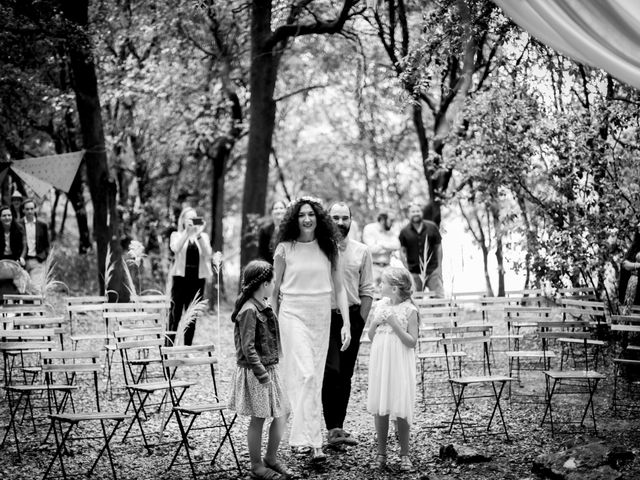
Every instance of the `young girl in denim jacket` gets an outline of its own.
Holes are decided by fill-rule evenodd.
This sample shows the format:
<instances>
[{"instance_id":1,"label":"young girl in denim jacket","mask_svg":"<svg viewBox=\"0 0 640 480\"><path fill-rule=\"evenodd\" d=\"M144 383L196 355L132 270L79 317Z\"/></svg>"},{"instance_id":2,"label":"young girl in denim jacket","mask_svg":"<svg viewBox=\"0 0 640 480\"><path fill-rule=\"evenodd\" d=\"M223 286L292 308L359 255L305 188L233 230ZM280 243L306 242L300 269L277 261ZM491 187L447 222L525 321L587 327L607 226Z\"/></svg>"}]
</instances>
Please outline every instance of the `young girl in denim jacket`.
<instances>
[{"instance_id":1,"label":"young girl in denim jacket","mask_svg":"<svg viewBox=\"0 0 640 480\"><path fill-rule=\"evenodd\" d=\"M235 324L234 333L237 361L237 366L232 379L233 389L229 406L241 415L251 416L247 436L252 478L274 480L287 478L290 474L277 459L277 450L286 428L287 416L290 410L288 398L283 390L278 366L281 349L279 327L277 317L266 300L272 293L274 287L273 276L273 267L268 262L257 260L249 263L244 269L242 283L242 290L237 300L231 318ZM261 458L262 431L265 418L273 418L269 430L268 444L264 458Z\"/></svg>"}]
</instances>

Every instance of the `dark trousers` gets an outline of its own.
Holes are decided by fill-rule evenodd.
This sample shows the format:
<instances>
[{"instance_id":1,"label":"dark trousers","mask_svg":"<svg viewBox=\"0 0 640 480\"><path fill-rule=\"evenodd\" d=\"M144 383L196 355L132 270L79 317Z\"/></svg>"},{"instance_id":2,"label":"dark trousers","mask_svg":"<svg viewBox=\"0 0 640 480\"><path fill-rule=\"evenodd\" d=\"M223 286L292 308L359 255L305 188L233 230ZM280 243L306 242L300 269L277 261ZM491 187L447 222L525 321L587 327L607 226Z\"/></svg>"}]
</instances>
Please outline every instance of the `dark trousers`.
<instances>
[{"instance_id":1,"label":"dark trousers","mask_svg":"<svg viewBox=\"0 0 640 480\"><path fill-rule=\"evenodd\" d=\"M342 315L332 310L331 318L330 337L322 390L322 398L324 418L327 429L342 428L347 410L351 388L351 382L360 344L360 340L365 323L360 314L360 305L350 307L351 337L351 343L345 352L340 351L341 341Z\"/></svg>"},{"instance_id":2,"label":"dark trousers","mask_svg":"<svg viewBox=\"0 0 640 480\"><path fill-rule=\"evenodd\" d=\"M185 275L184 277L178 276L173 276L173 283L171 292L172 304L169 321L169 330L176 331L178 327L183 312L198 294L202 297L204 293L205 279L200 279L195 275ZM192 320L184 331L184 345L191 345L195 331L195 319ZM175 335L170 335L171 343L175 343ZM177 336L183 333L177 332Z\"/></svg>"}]
</instances>

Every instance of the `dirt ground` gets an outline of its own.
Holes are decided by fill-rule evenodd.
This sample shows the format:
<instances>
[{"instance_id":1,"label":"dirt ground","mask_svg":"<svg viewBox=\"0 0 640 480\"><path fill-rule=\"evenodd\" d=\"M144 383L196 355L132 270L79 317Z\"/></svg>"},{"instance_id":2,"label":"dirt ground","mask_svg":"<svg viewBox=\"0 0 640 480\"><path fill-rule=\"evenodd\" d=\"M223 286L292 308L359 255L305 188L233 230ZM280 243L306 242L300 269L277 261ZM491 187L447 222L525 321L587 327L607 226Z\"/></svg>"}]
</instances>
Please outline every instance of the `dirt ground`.
<instances>
[{"instance_id":1,"label":"dirt ground","mask_svg":"<svg viewBox=\"0 0 640 480\"><path fill-rule=\"evenodd\" d=\"M613 378L611 361L603 368L608 377L600 386L596 395L595 410L597 421L597 434L590 428L573 427L573 432L563 430L552 437L549 425L540 426L543 413L544 378L540 372L528 372L523 378L523 386L514 385L511 398L503 398L502 405L510 440L504 436L498 417L494 421L490 436L470 427L472 423L485 422L490 405L487 398L469 400L463 405L462 413L469 437L464 441L458 424L448 434L448 425L453 413L453 405L448 385L440 374L432 373L437 365L429 365L427 376L430 380L423 397L419 387L415 421L412 431L412 456L415 472L401 474L398 470L397 443L392 433L389 445L389 468L382 472L373 472L369 466L375 454L375 433L371 415L366 412L367 366L367 348L364 344L353 383L351 401L345 427L360 441L359 445L338 450L327 448L328 461L320 467L311 464L307 455L292 452L284 439L280 452L283 460L298 478L321 479L485 479L533 479L532 464L538 455L557 451L577 437L600 440L610 445L619 445L633 452L634 459L619 468L623 479L640 478L640 419L639 410L614 415L611 406ZM130 438L123 444L121 430L116 435L112 443L119 479L174 479L189 478L189 466L176 466L167 472L170 458L175 450L178 431L173 419L167 427L161 444L148 454L138 438ZM24 451L19 463L12 435L8 437L0 456L0 479L29 479L42 477L55 445L51 437L47 443L41 443L47 428L39 428L35 435L26 421L17 428ZM218 386L221 397L227 396L231 373L234 367L233 331L226 306L221 316ZM213 472L203 477L221 479L248 478L248 458L245 439L247 418L238 418L232 430L232 437L243 471ZM465 445L492 459L488 462L457 465L454 461L439 458L440 447L453 443ZM66 461L69 472L78 471L90 464L97 452L94 441L79 441L72 444ZM584 395L561 396L555 410L556 418L579 419L587 399ZM105 394L103 410L124 411L128 398L120 384L122 380L121 365L114 364L114 399ZM218 343L217 315L211 314L199 320L196 336L196 343ZM222 436L221 432L203 433L191 444L204 459L210 457ZM217 467L232 469L235 465L226 443L222 450ZM493 373L506 373L506 361L498 351L493 356ZM157 433L160 427L160 413L149 417L145 424L146 431ZM103 457L94 475L101 477L111 477L108 463ZM3 424L8 422L8 399L3 395L0 405L0 417ZM194 394L202 400L211 400L203 390ZM52 475L60 474L59 466L55 464ZM44 402L44 398L34 398L34 405ZM89 433L100 433L95 426ZM227 412L227 420L234 416ZM525 397L533 393L538 397Z\"/></svg>"}]
</instances>

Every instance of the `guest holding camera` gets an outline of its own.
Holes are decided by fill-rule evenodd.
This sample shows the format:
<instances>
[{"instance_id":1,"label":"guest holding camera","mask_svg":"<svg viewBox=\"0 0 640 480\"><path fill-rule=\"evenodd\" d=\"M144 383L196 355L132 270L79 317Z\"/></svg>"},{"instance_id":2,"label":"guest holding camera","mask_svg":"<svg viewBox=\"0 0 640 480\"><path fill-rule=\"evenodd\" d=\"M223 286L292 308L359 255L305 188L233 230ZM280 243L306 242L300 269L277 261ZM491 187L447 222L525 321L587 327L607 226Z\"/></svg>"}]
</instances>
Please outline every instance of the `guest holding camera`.
<instances>
[{"instance_id":1,"label":"guest holding camera","mask_svg":"<svg viewBox=\"0 0 640 480\"><path fill-rule=\"evenodd\" d=\"M170 248L175 256L171 272L173 284L171 289L172 305L169 321L169 331L177 331L183 311L197 296L203 297L206 280L212 276L211 262L212 258L212 250L208 235L204 233L205 223L193 208L188 207L182 210L178 220L178 230L172 233L170 239ZM195 321L191 321L184 331L184 345L191 345L195 330ZM176 338L172 335L172 342Z\"/></svg>"}]
</instances>

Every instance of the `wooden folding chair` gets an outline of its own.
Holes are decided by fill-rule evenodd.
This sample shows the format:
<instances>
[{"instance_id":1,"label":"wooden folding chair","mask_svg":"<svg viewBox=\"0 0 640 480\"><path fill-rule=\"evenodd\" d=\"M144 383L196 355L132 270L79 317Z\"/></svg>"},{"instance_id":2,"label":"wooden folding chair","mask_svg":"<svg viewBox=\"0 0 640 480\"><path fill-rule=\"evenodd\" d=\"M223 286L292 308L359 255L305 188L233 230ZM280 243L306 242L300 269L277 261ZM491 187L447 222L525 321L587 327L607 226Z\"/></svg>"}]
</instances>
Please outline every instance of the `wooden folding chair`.
<instances>
[{"instance_id":1,"label":"wooden folding chair","mask_svg":"<svg viewBox=\"0 0 640 480\"><path fill-rule=\"evenodd\" d=\"M35 395L44 391L44 385L38 381L38 374L41 370L41 355L57 347L53 339L55 334L53 329L37 329L33 330L8 330L2 332L2 340L0 344L0 351L3 355L4 375L5 383L3 387L7 395L9 411L9 422L0 444L0 448L4 446L10 432L12 432L19 462L21 459L20 438L18 434L17 424L23 424L28 412L33 430L33 435L37 433L38 424L34 410L46 408L46 406L34 406L32 400ZM14 370L20 370L21 375L14 375Z\"/></svg>"},{"instance_id":2,"label":"wooden folding chair","mask_svg":"<svg viewBox=\"0 0 640 480\"><path fill-rule=\"evenodd\" d=\"M492 423L498 411L505 436L509 440L507 427L500 402L505 385L513 380L510 376L492 375L489 351L490 335L485 334L481 335L445 337L442 341L448 367L451 359L448 352L464 349L474 344L482 345L486 375L465 375L449 378L454 404L454 411L449 425L448 434L452 431L453 427L457 420L462 432L463 438L466 442L465 423L462 418L461 407L465 400L484 398L492 398L493 406L486 427L486 432L490 435ZM471 396L467 394L469 388L480 388L491 386L491 394L480 394ZM474 424L467 423L467 428ZM459 331L453 334L459 335Z\"/></svg>"},{"instance_id":3,"label":"wooden folding chair","mask_svg":"<svg viewBox=\"0 0 640 480\"><path fill-rule=\"evenodd\" d=\"M161 443L165 427L175 413L172 410L168 417L161 419L156 444L150 442L142 421L149 417L148 408L155 406L158 412L162 411L168 400L170 391L181 390L180 396L195 383L176 380L170 385L163 375L160 351L160 347L164 345L165 339L164 329L158 328L144 328L142 329L125 329L114 332L116 350L119 351L122 365L125 384L129 399L125 412L133 411L133 416L124 434L122 441L126 441L134 424L138 425L145 448L150 452L157 444ZM147 403L152 394L158 394L162 395L161 399L153 404ZM155 375L151 370L157 365L160 375ZM159 376L163 377L158 381L153 379Z\"/></svg>"},{"instance_id":4,"label":"wooden folding chair","mask_svg":"<svg viewBox=\"0 0 640 480\"><path fill-rule=\"evenodd\" d=\"M213 472L197 472L197 463L209 462L214 467L225 441L230 448L238 474L241 474L241 468L231 435L231 430L237 417L235 413L229 422L224 413L228 408L227 404L221 401L216 380L216 371L217 359L214 355L215 349L213 345L198 345L194 346L161 347L162 359L166 378L171 387L170 392L172 407L175 413L181 436L181 440L168 468L169 471L175 464L180 452L184 451L194 480L199 475L205 475ZM194 432L209 429L218 429L222 436L218 442L212 459L197 461L189 450L193 448ZM198 383L200 388L193 387L185 396L181 384L175 385L179 379L191 383ZM194 426L198 419L208 415L213 418L203 419L198 427Z\"/></svg>"},{"instance_id":5,"label":"wooden folding chair","mask_svg":"<svg viewBox=\"0 0 640 480\"><path fill-rule=\"evenodd\" d=\"M99 363L101 351L82 351L78 350L73 351L43 353L43 367L50 403L57 402L56 395L59 385L74 386L78 390L74 392L76 398L83 394L84 398L88 401L81 402L77 401L75 405L83 405L82 411L75 411L71 413L60 411L49 415L56 442L56 450L49 463L43 478L48 478L56 461L59 462L61 476L66 479L69 475L63 458L66 451L67 444L71 441L82 439L79 437L70 437L74 428L86 423L100 423L101 437L90 436L82 438L83 442L89 439L101 438L102 444L97 456L86 475L90 476L94 471L99 461L106 451L113 478L117 478L116 468L110 443L120 423L131 417L131 415L103 411L101 405L98 381L98 374L101 370ZM89 382L80 382L77 378L88 374L91 378ZM113 424L112 428L108 428L109 424Z\"/></svg>"},{"instance_id":6,"label":"wooden folding chair","mask_svg":"<svg viewBox=\"0 0 640 480\"><path fill-rule=\"evenodd\" d=\"M548 339L571 338L582 342L585 369L575 370L562 370L562 361L560 370L544 370L545 380L545 392L546 406L541 423L543 427L548 417L551 428L552 435L555 435L555 426L560 423L567 424L578 423L582 428L589 412L591 413L594 431L597 435L596 419L594 405L594 398L599 381L607 377L602 374L589 368L588 338L584 335L589 332L540 332L541 337ZM561 395L583 395L587 394L587 401L580 422L571 421L567 419L563 422L554 421L553 400Z\"/></svg>"},{"instance_id":7,"label":"wooden folding chair","mask_svg":"<svg viewBox=\"0 0 640 480\"><path fill-rule=\"evenodd\" d=\"M614 387L612 397L612 406L615 414L619 413L617 409L634 410L640 409L640 362L640 344L638 340L640 336L640 316L630 315L612 315L611 331L614 343L612 350L616 348L616 342L620 344L619 352L615 354L612 361L614 366ZM629 340L629 335L635 335L635 340ZM638 398L634 402L634 393ZM626 386L626 388L619 387Z\"/></svg>"}]
</instances>

